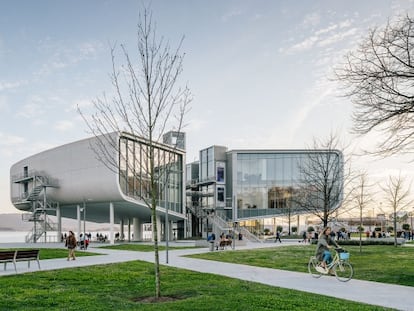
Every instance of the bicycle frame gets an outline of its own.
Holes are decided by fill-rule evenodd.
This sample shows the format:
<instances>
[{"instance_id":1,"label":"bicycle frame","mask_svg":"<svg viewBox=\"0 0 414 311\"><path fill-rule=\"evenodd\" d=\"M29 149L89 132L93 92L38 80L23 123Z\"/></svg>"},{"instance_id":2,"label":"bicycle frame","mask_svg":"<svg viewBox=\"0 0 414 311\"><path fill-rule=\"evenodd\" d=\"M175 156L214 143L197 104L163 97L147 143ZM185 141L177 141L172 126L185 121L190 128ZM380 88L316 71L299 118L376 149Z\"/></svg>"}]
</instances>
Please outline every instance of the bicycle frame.
<instances>
[{"instance_id":1,"label":"bicycle frame","mask_svg":"<svg viewBox=\"0 0 414 311\"><path fill-rule=\"evenodd\" d=\"M335 249L336 252L331 263L327 264L326 271L330 271L334 272L336 278L340 281L344 282L348 281L352 278L353 274L353 268L347 259L341 259L339 253L339 249ZM329 273L324 273L320 271L319 266L320 262L315 256L311 256L309 260L308 267L308 271L313 277L318 278L325 275Z\"/></svg>"}]
</instances>

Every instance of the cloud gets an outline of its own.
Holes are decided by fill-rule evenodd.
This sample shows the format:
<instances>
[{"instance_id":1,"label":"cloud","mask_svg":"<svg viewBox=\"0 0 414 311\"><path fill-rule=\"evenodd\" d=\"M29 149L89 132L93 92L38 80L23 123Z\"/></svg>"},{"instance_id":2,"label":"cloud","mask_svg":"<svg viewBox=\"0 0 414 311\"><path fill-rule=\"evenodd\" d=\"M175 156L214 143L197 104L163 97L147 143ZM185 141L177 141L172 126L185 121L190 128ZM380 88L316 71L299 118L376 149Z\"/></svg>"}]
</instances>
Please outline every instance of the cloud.
<instances>
[{"instance_id":1,"label":"cloud","mask_svg":"<svg viewBox=\"0 0 414 311\"><path fill-rule=\"evenodd\" d=\"M54 126L55 129L59 131L67 131L73 128L74 128L74 126L73 122L66 120L60 120L62 121L57 121Z\"/></svg>"},{"instance_id":2,"label":"cloud","mask_svg":"<svg viewBox=\"0 0 414 311\"><path fill-rule=\"evenodd\" d=\"M188 123L188 125L186 129L184 130L191 132L199 132L206 127L206 126L208 122L204 120L200 119L192 118Z\"/></svg>"},{"instance_id":3,"label":"cloud","mask_svg":"<svg viewBox=\"0 0 414 311\"><path fill-rule=\"evenodd\" d=\"M316 81L314 86L309 92L308 101L302 105L301 105L299 110L295 114L293 118L289 123L291 124L290 129L290 137L293 138L311 113L315 109L321 105L325 104L325 99L332 96L335 92L335 85L326 80L326 78L323 78L317 81Z\"/></svg>"},{"instance_id":4,"label":"cloud","mask_svg":"<svg viewBox=\"0 0 414 311\"><path fill-rule=\"evenodd\" d=\"M336 29L337 27L338 29L338 25L336 24L334 24L329 26L325 28L323 28L321 29L316 31L315 34L317 36L319 36L323 34L328 33Z\"/></svg>"},{"instance_id":5,"label":"cloud","mask_svg":"<svg viewBox=\"0 0 414 311\"><path fill-rule=\"evenodd\" d=\"M51 74L51 73L77 64L85 60L94 59L101 50L103 50L103 44L98 41L83 42L75 46L73 46L66 42L62 41L54 41L50 38L47 38L39 42L38 48L38 52L44 55L49 55L48 59L35 74L41 76Z\"/></svg>"},{"instance_id":6,"label":"cloud","mask_svg":"<svg viewBox=\"0 0 414 311\"><path fill-rule=\"evenodd\" d=\"M15 89L28 82L23 81L11 82L8 82L0 81L0 91L10 90L11 89Z\"/></svg>"},{"instance_id":7,"label":"cloud","mask_svg":"<svg viewBox=\"0 0 414 311\"><path fill-rule=\"evenodd\" d=\"M353 28L343 32L339 32L318 41L317 44L318 47L323 47L329 45L331 45L340 41L344 40L357 34L357 28Z\"/></svg>"},{"instance_id":8,"label":"cloud","mask_svg":"<svg viewBox=\"0 0 414 311\"><path fill-rule=\"evenodd\" d=\"M305 51L310 49L315 46L315 45L319 39L318 36L312 36L308 38L307 38L301 42L294 45L288 48L286 51L289 54L293 54L299 52Z\"/></svg>"},{"instance_id":9,"label":"cloud","mask_svg":"<svg viewBox=\"0 0 414 311\"><path fill-rule=\"evenodd\" d=\"M314 13L307 14L304 19L303 24L305 27L314 26L318 25L320 22L320 18L321 20L320 14L316 12L312 12Z\"/></svg>"},{"instance_id":10,"label":"cloud","mask_svg":"<svg viewBox=\"0 0 414 311\"><path fill-rule=\"evenodd\" d=\"M18 147L25 143L25 139L22 137L14 135L7 134L0 132L0 155L5 157L12 158L14 155Z\"/></svg>"},{"instance_id":11,"label":"cloud","mask_svg":"<svg viewBox=\"0 0 414 311\"><path fill-rule=\"evenodd\" d=\"M233 10L223 15L222 15L221 19L223 22L227 22L231 19L238 16L242 15L242 11L239 9L235 10Z\"/></svg>"},{"instance_id":12,"label":"cloud","mask_svg":"<svg viewBox=\"0 0 414 311\"><path fill-rule=\"evenodd\" d=\"M353 24L352 20L348 19L347 20L334 24L328 26L317 30L312 33L307 37L298 43L294 43L290 46L286 48L279 49L279 52L287 54L293 54L302 52L307 51L311 49L316 47L321 48L334 45L336 43L343 41L352 37L356 36L358 32L358 28L350 28ZM291 39L288 41L292 41Z\"/></svg>"},{"instance_id":13,"label":"cloud","mask_svg":"<svg viewBox=\"0 0 414 311\"><path fill-rule=\"evenodd\" d=\"M42 97L38 96L32 96L28 101L30 102L24 105L23 105L21 109L17 112L17 117L22 117L28 119L34 119L40 116L45 114L45 104L46 102Z\"/></svg>"},{"instance_id":14,"label":"cloud","mask_svg":"<svg viewBox=\"0 0 414 311\"><path fill-rule=\"evenodd\" d=\"M6 134L0 132L0 146L10 147L18 145L25 142L25 139L22 137L14 135Z\"/></svg>"},{"instance_id":15,"label":"cloud","mask_svg":"<svg viewBox=\"0 0 414 311\"><path fill-rule=\"evenodd\" d=\"M83 109L89 108L93 106L93 104L92 100L88 99L77 99L79 100L75 100L71 106L71 110L73 110L77 111L78 108Z\"/></svg>"},{"instance_id":16,"label":"cloud","mask_svg":"<svg viewBox=\"0 0 414 311\"><path fill-rule=\"evenodd\" d=\"M9 112L10 108L6 97L4 96L0 96L0 113L4 115L5 115L5 113Z\"/></svg>"}]
</instances>

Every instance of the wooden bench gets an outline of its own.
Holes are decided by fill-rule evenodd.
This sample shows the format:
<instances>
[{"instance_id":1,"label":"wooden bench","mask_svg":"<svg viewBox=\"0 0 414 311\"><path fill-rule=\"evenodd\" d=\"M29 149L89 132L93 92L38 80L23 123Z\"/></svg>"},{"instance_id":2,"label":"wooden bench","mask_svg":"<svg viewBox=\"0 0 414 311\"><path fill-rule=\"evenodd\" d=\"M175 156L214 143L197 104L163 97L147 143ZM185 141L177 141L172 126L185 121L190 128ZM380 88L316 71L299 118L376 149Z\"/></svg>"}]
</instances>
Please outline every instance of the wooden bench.
<instances>
[{"instance_id":1,"label":"wooden bench","mask_svg":"<svg viewBox=\"0 0 414 311\"><path fill-rule=\"evenodd\" d=\"M4 270L6 270L6 267L7 263L11 262L14 263L15 268L16 272L17 272L14 260L15 256L17 251L13 250L14 251L0 251L0 263L4 263Z\"/></svg>"},{"instance_id":2,"label":"wooden bench","mask_svg":"<svg viewBox=\"0 0 414 311\"><path fill-rule=\"evenodd\" d=\"M37 261L39 269L40 270L39 254L40 250L38 249L31 249L29 250L24 250L4 251L0 251L0 263L4 263L4 270L6 270L6 267L7 263L12 262L14 265L14 267L17 274L17 270L16 263L18 262L27 261L28 263L28 267L30 270L30 262L33 261Z\"/></svg>"}]
</instances>

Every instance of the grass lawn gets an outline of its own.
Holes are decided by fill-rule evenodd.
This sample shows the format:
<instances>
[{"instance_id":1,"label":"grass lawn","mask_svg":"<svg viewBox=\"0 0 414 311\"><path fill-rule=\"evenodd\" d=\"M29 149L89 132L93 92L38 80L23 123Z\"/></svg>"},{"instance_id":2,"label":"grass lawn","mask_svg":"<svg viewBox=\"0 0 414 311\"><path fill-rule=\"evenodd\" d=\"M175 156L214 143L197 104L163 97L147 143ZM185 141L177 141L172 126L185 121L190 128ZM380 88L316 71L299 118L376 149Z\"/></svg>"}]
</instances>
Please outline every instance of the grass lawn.
<instances>
[{"instance_id":1,"label":"grass lawn","mask_svg":"<svg viewBox=\"0 0 414 311\"><path fill-rule=\"evenodd\" d=\"M354 278L357 279L404 285L410 286L414 286L414 267L413 263L414 253L414 247L398 247L383 245L378 246L363 246L361 254L359 250L359 246L347 246L344 248L350 252L350 261L354 268ZM292 271L307 272L307 265L309 257L314 254L316 245L297 246L285 246L270 248L234 251L230 250L191 255L190 257L251 265Z\"/></svg>"},{"instance_id":2,"label":"grass lawn","mask_svg":"<svg viewBox=\"0 0 414 311\"><path fill-rule=\"evenodd\" d=\"M174 301L161 303L148 303L140 302L141 297L154 296L154 266L150 263L138 261L133 262L49 271L42 271L20 275L1 276L0 310L162 310L189 310L193 311L214 310L241 310L246 311L275 310L391 310L324 296L268 286L221 276L199 273L165 266L161 266L161 295L181 298Z\"/></svg>"}]
</instances>

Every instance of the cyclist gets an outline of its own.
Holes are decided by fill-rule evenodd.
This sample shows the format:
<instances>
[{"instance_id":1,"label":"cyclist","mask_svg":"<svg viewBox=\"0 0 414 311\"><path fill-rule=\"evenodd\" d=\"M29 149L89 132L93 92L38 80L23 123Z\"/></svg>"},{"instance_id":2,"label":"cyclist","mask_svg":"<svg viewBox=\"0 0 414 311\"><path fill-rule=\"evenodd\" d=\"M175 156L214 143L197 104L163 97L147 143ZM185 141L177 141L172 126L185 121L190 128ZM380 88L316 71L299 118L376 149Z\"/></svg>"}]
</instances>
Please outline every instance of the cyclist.
<instances>
[{"instance_id":1,"label":"cyclist","mask_svg":"<svg viewBox=\"0 0 414 311\"><path fill-rule=\"evenodd\" d=\"M340 248L338 244L336 243L334 239L331 238L331 227L327 226L329 227L324 228L318 240L318 242L315 256L321 263L321 267L317 267L317 270L325 274L329 273L329 269L328 271L327 266L332 260L332 256L330 252L332 245L334 245L338 248Z\"/></svg>"}]
</instances>

